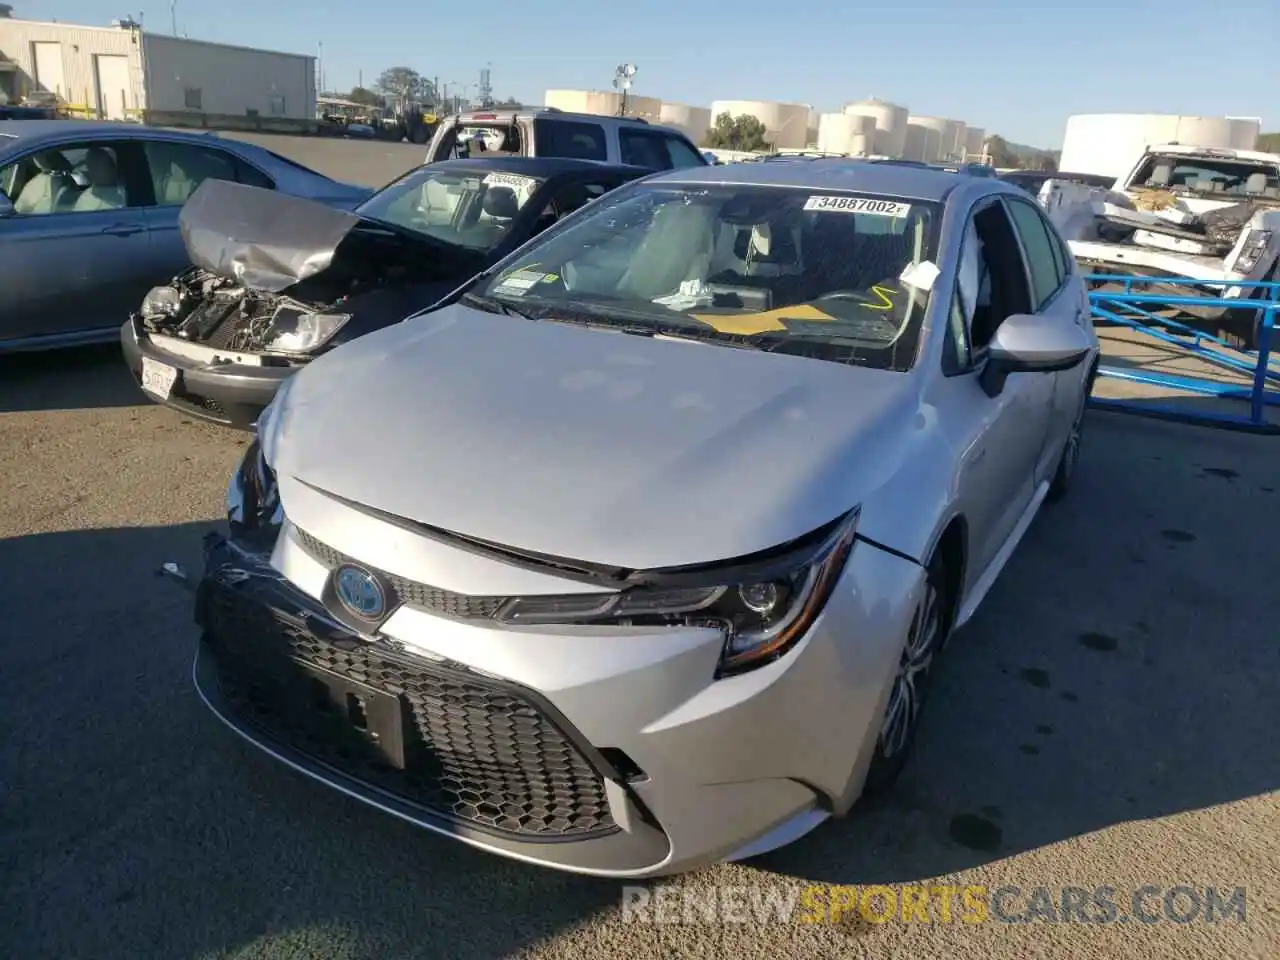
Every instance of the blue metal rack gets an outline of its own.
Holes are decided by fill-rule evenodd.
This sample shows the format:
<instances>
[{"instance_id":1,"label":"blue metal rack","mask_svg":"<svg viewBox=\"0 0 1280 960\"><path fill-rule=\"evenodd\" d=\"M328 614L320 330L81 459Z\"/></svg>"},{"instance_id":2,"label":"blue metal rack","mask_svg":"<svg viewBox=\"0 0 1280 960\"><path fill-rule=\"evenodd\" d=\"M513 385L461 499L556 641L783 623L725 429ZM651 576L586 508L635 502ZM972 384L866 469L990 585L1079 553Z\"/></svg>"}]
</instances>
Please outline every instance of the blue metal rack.
<instances>
[{"instance_id":1,"label":"blue metal rack","mask_svg":"<svg viewBox=\"0 0 1280 960\"><path fill-rule=\"evenodd\" d=\"M1203 288L1205 282L1173 277L1141 277L1099 274L1086 276L1087 281L1121 285L1121 290L1092 290L1089 295L1095 322L1132 328L1157 341L1176 347L1206 362L1247 378L1248 385L1205 378L1182 376L1102 363L1098 375L1164 387L1177 391L1228 400L1248 401L1248 415L1187 408L1174 403L1135 398L1118 399L1094 397L1089 403L1097 408L1261 433L1280 433L1280 426L1267 420L1266 406L1280 406L1280 367L1270 354L1275 328L1280 315L1280 282L1234 282L1223 285L1250 291L1246 299L1172 295L1150 292L1151 285ZM1244 351L1182 320L1159 317L1153 311L1166 307L1231 308L1239 316L1259 317L1257 351Z\"/></svg>"}]
</instances>

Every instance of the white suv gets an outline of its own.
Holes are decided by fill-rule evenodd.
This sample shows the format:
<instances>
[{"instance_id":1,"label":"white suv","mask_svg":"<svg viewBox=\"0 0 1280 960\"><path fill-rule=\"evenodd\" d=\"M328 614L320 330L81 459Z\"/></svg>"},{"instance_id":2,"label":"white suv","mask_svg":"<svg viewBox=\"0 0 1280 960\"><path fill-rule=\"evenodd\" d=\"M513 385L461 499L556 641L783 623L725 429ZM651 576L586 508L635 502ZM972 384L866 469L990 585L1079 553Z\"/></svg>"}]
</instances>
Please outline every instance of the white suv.
<instances>
[{"instance_id":1,"label":"white suv","mask_svg":"<svg viewBox=\"0 0 1280 960\"><path fill-rule=\"evenodd\" d=\"M679 130L635 118L563 112L553 107L474 111L447 117L438 127L428 148L426 162L490 153L544 157L567 157L665 170L708 165L703 153Z\"/></svg>"}]
</instances>

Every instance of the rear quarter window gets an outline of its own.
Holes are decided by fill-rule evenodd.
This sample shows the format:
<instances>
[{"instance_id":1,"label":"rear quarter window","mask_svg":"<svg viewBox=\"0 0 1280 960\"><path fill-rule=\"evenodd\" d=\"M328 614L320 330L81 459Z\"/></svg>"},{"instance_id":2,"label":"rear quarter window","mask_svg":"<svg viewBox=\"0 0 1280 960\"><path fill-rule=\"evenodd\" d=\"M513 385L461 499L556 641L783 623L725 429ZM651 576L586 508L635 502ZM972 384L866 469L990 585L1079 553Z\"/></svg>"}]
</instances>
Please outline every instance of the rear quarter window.
<instances>
[{"instance_id":1,"label":"rear quarter window","mask_svg":"<svg viewBox=\"0 0 1280 960\"><path fill-rule=\"evenodd\" d=\"M534 121L537 155L547 157L560 157L600 161L608 160L604 127L594 123L539 118Z\"/></svg>"}]
</instances>

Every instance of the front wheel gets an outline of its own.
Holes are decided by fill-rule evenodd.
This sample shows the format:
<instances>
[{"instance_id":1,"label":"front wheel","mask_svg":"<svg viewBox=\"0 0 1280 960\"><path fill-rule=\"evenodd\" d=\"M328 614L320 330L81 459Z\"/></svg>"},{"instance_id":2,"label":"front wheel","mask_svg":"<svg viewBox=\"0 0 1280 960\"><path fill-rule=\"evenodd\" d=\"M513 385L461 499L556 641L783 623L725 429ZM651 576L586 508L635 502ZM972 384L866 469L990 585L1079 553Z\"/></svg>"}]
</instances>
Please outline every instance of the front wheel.
<instances>
[{"instance_id":1,"label":"front wheel","mask_svg":"<svg viewBox=\"0 0 1280 960\"><path fill-rule=\"evenodd\" d=\"M924 590L912 617L878 736L876 748L864 787L864 796L874 797L887 791L899 777L905 766L915 739L930 684L934 662L944 642L950 619L947 612L946 572L940 560L934 560L929 566Z\"/></svg>"}]
</instances>

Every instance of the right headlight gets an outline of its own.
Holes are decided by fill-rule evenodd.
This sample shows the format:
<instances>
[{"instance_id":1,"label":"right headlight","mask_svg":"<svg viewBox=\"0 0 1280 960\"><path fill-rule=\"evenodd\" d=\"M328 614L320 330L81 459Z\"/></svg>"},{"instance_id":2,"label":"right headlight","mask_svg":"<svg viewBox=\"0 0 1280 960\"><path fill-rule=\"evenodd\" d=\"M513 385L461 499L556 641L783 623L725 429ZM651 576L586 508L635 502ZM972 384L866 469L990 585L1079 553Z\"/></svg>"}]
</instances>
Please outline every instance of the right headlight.
<instances>
[{"instance_id":1,"label":"right headlight","mask_svg":"<svg viewBox=\"0 0 1280 960\"><path fill-rule=\"evenodd\" d=\"M163 285L152 288L145 296L139 311L140 315L145 318L155 318L171 316L177 313L181 303L181 292L171 285Z\"/></svg>"},{"instance_id":2,"label":"right headlight","mask_svg":"<svg viewBox=\"0 0 1280 960\"><path fill-rule=\"evenodd\" d=\"M1242 274L1248 274L1255 268L1271 241L1273 234L1272 230L1251 230L1248 235L1235 264L1235 271Z\"/></svg>"},{"instance_id":3,"label":"right headlight","mask_svg":"<svg viewBox=\"0 0 1280 960\"><path fill-rule=\"evenodd\" d=\"M727 675L758 667L783 655L808 632L828 600L854 544L858 514L855 510L811 535L764 557L698 569L680 568L643 574L638 584L614 593L521 596L509 599L497 610L496 619L513 624L687 625L718 628L725 639L718 673Z\"/></svg>"}]
</instances>

